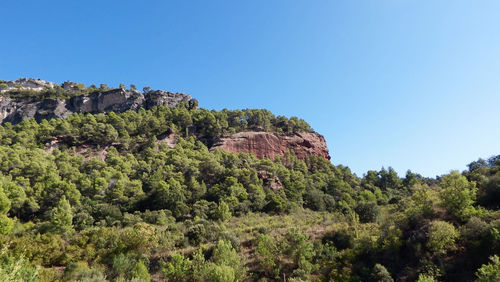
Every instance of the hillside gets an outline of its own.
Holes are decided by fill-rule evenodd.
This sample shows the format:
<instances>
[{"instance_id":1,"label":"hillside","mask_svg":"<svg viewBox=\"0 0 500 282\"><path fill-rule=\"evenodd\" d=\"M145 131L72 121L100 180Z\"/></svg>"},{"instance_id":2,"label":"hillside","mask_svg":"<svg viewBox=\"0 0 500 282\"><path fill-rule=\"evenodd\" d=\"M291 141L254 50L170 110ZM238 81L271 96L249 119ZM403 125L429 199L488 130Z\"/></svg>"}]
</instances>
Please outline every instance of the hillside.
<instances>
[{"instance_id":1,"label":"hillside","mask_svg":"<svg viewBox=\"0 0 500 282\"><path fill-rule=\"evenodd\" d=\"M359 178L344 165L332 165L325 139L300 118L277 116L266 110L209 110L198 107L198 102L189 95L149 89L93 87L68 82L61 85L40 80L21 79L0 82L0 253L0 279L17 281L368 281L494 281L500 277L500 263L497 256L500 250L500 156L472 162L467 171L450 173L433 179L409 171L401 177L391 168L368 172Z\"/></svg>"}]
</instances>

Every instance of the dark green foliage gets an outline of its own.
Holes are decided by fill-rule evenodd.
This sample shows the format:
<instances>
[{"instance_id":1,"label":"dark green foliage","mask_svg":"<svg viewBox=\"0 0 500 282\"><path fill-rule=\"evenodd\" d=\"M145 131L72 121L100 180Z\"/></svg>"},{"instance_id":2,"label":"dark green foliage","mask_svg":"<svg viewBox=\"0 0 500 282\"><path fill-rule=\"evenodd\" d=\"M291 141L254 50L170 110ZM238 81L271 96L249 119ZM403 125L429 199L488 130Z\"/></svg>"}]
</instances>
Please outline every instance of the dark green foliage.
<instances>
[{"instance_id":1,"label":"dark green foliage","mask_svg":"<svg viewBox=\"0 0 500 282\"><path fill-rule=\"evenodd\" d=\"M208 149L218 138L232 133L251 130L275 132L279 134L313 130L303 120L272 115L268 110L211 111L184 104L174 108L160 107L145 110L89 115L74 114L63 120L42 121L26 120L14 126L7 123L0 127L0 239L3 274L19 268L18 276L28 281L37 275L42 280L131 280L168 279L172 281L233 281L267 279L358 281L376 281L441 279L454 282L459 277L467 280L496 278L498 266L494 256L489 263L488 258L500 252L500 217L498 213L500 168L499 157L472 163L465 173L452 172L437 179L429 179L408 171L403 179L391 168L368 172L360 179L344 166L335 166L323 159L312 155L302 162L291 152L272 160ZM107 85L100 87L80 88L79 92L106 91ZM177 145L171 149L164 138L175 135Z\"/></svg>"},{"instance_id":2,"label":"dark green foliage","mask_svg":"<svg viewBox=\"0 0 500 282\"><path fill-rule=\"evenodd\" d=\"M374 202L361 202L356 205L355 210L359 217L360 222L364 223L371 222L375 222L379 216L380 210L379 206Z\"/></svg>"},{"instance_id":3,"label":"dark green foliage","mask_svg":"<svg viewBox=\"0 0 500 282\"><path fill-rule=\"evenodd\" d=\"M2 96L6 96L18 99L28 98L40 100L47 99L68 99L79 95L88 94L110 90L106 85L104 88L102 83L100 89L93 87L86 88L84 84L78 83L75 90L64 90L61 86L57 85L53 88L46 88L41 91L29 90L16 89L10 90L1 94ZM0 84L0 91L2 88L2 84Z\"/></svg>"}]
</instances>

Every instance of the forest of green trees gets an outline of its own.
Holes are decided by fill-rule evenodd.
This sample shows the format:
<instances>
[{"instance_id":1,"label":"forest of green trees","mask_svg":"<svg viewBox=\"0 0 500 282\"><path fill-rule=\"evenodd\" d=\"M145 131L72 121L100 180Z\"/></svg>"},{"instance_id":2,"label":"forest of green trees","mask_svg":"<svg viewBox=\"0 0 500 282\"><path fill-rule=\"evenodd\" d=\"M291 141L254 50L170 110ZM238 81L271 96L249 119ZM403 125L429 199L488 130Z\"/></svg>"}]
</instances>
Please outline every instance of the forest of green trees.
<instances>
[{"instance_id":1,"label":"forest of green trees","mask_svg":"<svg viewBox=\"0 0 500 282\"><path fill-rule=\"evenodd\" d=\"M266 110L211 111L199 108L190 109L182 104L174 108L160 107L135 112L92 114L74 114L66 119L44 120L38 123L32 119L13 125L7 123L0 126L0 276L2 281L388 281L500 281L500 156L472 162L464 172L453 171L437 178L426 178L410 171L401 177L391 168L368 172L359 178L343 165L336 166L321 158L313 156L302 162L290 151L286 156L260 160L251 155L208 150L216 139L226 134L249 130L269 131L281 133L313 130L301 119L276 116ZM159 135L173 133L179 136L174 149L156 139ZM271 188L271 182L280 181L280 188ZM54 140L58 141L57 148L47 148Z\"/></svg>"}]
</instances>

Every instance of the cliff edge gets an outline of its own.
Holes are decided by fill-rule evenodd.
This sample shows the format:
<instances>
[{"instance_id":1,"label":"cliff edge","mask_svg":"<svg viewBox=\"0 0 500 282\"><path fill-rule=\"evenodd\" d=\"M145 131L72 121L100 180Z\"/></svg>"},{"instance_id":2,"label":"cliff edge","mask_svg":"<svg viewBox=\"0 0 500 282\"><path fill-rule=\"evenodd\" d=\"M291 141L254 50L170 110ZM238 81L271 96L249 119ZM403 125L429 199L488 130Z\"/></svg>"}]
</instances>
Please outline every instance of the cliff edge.
<instances>
[{"instance_id":1,"label":"cliff edge","mask_svg":"<svg viewBox=\"0 0 500 282\"><path fill-rule=\"evenodd\" d=\"M187 94L167 92L162 90L150 90L142 93L134 89L128 90L123 88L107 89L92 89L92 93L86 94L79 94L89 89L83 87L78 87L79 84L68 82L63 83L61 87L54 83L45 81L38 79L27 79L23 78L15 81L9 81L2 83L3 87L0 91L0 123L8 122L15 124L20 122L25 119L32 118L38 121L45 119L58 118L65 118L74 113L96 113L113 111L116 112L123 112L129 110L137 110L140 108L150 109L154 106L162 106L174 107L179 103L184 102L191 106L197 105L197 101ZM60 94L55 98L51 98L56 94ZM47 98L46 95L52 95Z\"/></svg>"},{"instance_id":2,"label":"cliff edge","mask_svg":"<svg viewBox=\"0 0 500 282\"><path fill-rule=\"evenodd\" d=\"M317 133L307 132L299 132L287 134L278 134L270 132L254 132L248 131L233 134L227 137L221 138L212 146L212 150L218 148L225 151L235 153L239 152L252 154L261 159L266 158L274 159L277 155L284 156L289 151L294 151L298 159L305 160L310 155L315 155L323 158L327 160L331 159L327 145L323 136Z\"/></svg>"}]
</instances>

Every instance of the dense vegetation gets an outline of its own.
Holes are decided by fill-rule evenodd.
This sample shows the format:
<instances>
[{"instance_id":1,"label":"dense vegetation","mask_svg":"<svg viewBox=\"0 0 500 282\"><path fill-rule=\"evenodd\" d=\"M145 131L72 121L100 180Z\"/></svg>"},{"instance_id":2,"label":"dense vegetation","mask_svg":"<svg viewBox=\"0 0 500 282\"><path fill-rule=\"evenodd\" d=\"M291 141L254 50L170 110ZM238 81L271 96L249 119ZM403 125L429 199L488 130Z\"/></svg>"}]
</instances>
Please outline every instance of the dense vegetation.
<instances>
[{"instance_id":1,"label":"dense vegetation","mask_svg":"<svg viewBox=\"0 0 500 282\"><path fill-rule=\"evenodd\" d=\"M41 90L27 89L20 84L16 84L9 89L8 81L0 80L0 90L6 90L0 94L0 96L4 96L19 99L25 99L25 98L38 100L51 99L69 99L76 96L89 94L106 92L107 91L121 89L126 90L126 86L121 83L118 88L111 88L106 84L100 84L99 87L93 84L89 87L87 87L82 83L64 82L68 84L69 88L64 88L64 85L54 84L54 87L45 87ZM132 84L128 87L130 91L137 91L136 85ZM144 93L153 90L147 86L143 90ZM23 79L21 77L18 81Z\"/></svg>"},{"instance_id":2,"label":"dense vegetation","mask_svg":"<svg viewBox=\"0 0 500 282\"><path fill-rule=\"evenodd\" d=\"M464 173L454 172L435 179L425 178L409 171L401 179L392 168L368 172L361 178L342 165L335 166L323 159L311 156L305 161L298 160L292 152L281 158L260 160L250 155L208 150L215 139L225 134L247 130L259 130L281 132L312 131L308 124L296 118L276 117L266 110L220 111L193 109L181 105L172 109L161 107L133 112L87 115L75 114L64 120L41 121L26 120L14 126L7 123L0 127L0 278L9 281L143 281L158 280L181 281L239 281L243 280L334 281L472 281L498 281L500 275L500 212L500 157L472 162ZM177 144L173 149L156 138L172 134L178 135Z\"/></svg>"},{"instance_id":3,"label":"dense vegetation","mask_svg":"<svg viewBox=\"0 0 500 282\"><path fill-rule=\"evenodd\" d=\"M12 89L1 93L0 95L19 99L30 98L39 100L48 99L68 99L80 95L89 94L108 91L111 90L106 84L101 84L99 88L92 84L89 88L80 83L75 85L74 89L70 90L66 90L59 85L55 85L55 87L47 87L40 91L28 89L23 89L21 85L17 85ZM6 89L9 87L5 81L0 81L0 90Z\"/></svg>"}]
</instances>

